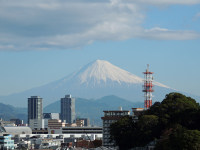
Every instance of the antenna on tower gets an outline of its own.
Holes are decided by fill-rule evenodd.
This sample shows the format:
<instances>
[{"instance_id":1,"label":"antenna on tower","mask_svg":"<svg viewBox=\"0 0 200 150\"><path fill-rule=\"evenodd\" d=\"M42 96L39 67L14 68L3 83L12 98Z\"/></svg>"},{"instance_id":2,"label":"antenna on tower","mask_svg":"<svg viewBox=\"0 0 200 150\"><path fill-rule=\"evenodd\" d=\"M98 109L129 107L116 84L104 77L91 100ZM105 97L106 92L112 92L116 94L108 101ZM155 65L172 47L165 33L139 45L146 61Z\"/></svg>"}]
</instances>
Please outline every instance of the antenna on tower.
<instances>
[{"instance_id":1,"label":"antenna on tower","mask_svg":"<svg viewBox=\"0 0 200 150\"><path fill-rule=\"evenodd\" d=\"M144 107L145 109L149 109L152 105L152 99L153 95L152 97L152 92L154 92L153 87L153 82L152 84L153 80L153 75L152 77L153 72L150 72L149 69L149 64L147 64L147 67L146 72L142 72L144 73L144 81L143 90L145 99L144 102Z\"/></svg>"}]
</instances>

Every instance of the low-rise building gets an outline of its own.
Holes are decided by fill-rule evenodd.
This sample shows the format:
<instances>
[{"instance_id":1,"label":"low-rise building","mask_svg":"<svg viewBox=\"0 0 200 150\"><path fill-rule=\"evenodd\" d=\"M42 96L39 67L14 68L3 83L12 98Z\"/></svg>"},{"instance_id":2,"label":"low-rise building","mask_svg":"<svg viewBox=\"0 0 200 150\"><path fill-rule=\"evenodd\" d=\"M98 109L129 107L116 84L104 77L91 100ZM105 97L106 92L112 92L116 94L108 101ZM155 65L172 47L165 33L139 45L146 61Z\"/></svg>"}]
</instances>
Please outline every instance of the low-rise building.
<instances>
[{"instance_id":1,"label":"low-rise building","mask_svg":"<svg viewBox=\"0 0 200 150\"><path fill-rule=\"evenodd\" d=\"M132 108L133 115L133 119L136 120L138 120L138 117L146 110L143 108Z\"/></svg>"},{"instance_id":2,"label":"low-rise building","mask_svg":"<svg viewBox=\"0 0 200 150\"><path fill-rule=\"evenodd\" d=\"M64 126L69 127L77 127L77 124L75 123L66 123L66 125Z\"/></svg>"},{"instance_id":3,"label":"low-rise building","mask_svg":"<svg viewBox=\"0 0 200 150\"><path fill-rule=\"evenodd\" d=\"M104 110L104 115L101 119L103 120L103 146L111 148L114 147L114 142L111 142L110 139L110 125L115 122L119 120L120 119L125 116L129 116L130 115L130 111L126 110L122 110L122 108L119 109L121 110L105 111Z\"/></svg>"},{"instance_id":4,"label":"low-rise building","mask_svg":"<svg viewBox=\"0 0 200 150\"><path fill-rule=\"evenodd\" d=\"M32 134L32 129L30 127L22 126L16 126L12 127L3 127L5 131L4 130L5 134L10 134L14 136L14 135L27 134Z\"/></svg>"},{"instance_id":5,"label":"low-rise building","mask_svg":"<svg viewBox=\"0 0 200 150\"><path fill-rule=\"evenodd\" d=\"M77 118L76 121L79 120L83 120L84 121L83 126L88 127L86 126L90 126L90 122L89 118ZM78 125L77 124L77 126L78 126Z\"/></svg>"},{"instance_id":6,"label":"low-rise building","mask_svg":"<svg viewBox=\"0 0 200 150\"><path fill-rule=\"evenodd\" d=\"M44 119L30 119L29 122L30 128L33 129L41 129L42 128L43 130L44 126Z\"/></svg>"},{"instance_id":7,"label":"low-rise building","mask_svg":"<svg viewBox=\"0 0 200 150\"><path fill-rule=\"evenodd\" d=\"M85 135L87 136L89 134L95 134L99 135L97 134L102 134L102 127L66 127L62 128L62 134L71 134L69 135L78 134Z\"/></svg>"},{"instance_id":8,"label":"low-rise building","mask_svg":"<svg viewBox=\"0 0 200 150\"><path fill-rule=\"evenodd\" d=\"M16 126L20 126L23 125L23 120L19 119L10 119L10 121L15 123Z\"/></svg>"},{"instance_id":9,"label":"low-rise building","mask_svg":"<svg viewBox=\"0 0 200 150\"><path fill-rule=\"evenodd\" d=\"M51 119L49 120L48 121L48 133L51 134L61 134L62 132L62 128L65 127L65 123L60 120L56 119Z\"/></svg>"},{"instance_id":10,"label":"low-rise building","mask_svg":"<svg viewBox=\"0 0 200 150\"><path fill-rule=\"evenodd\" d=\"M11 139L12 135L6 134L2 135L4 136L0 136L0 143L1 149L14 149L14 140Z\"/></svg>"},{"instance_id":11,"label":"low-rise building","mask_svg":"<svg viewBox=\"0 0 200 150\"><path fill-rule=\"evenodd\" d=\"M40 129L34 129L32 130L32 134L48 134L48 132L47 128L42 128Z\"/></svg>"},{"instance_id":12,"label":"low-rise building","mask_svg":"<svg viewBox=\"0 0 200 150\"><path fill-rule=\"evenodd\" d=\"M76 121L76 125L79 127L83 127L84 125L84 120L77 119Z\"/></svg>"},{"instance_id":13,"label":"low-rise building","mask_svg":"<svg viewBox=\"0 0 200 150\"><path fill-rule=\"evenodd\" d=\"M0 125L4 127L5 126L16 126L14 121L7 121L0 119Z\"/></svg>"},{"instance_id":14,"label":"low-rise building","mask_svg":"<svg viewBox=\"0 0 200 150\"><path fill-rule=\"evenodd\" d=\"M60 113L43 113L44 124L44 128L48 128L48 120L55 119L59 120L60 119L59 114Z\"/></svg>"}]
</instances>

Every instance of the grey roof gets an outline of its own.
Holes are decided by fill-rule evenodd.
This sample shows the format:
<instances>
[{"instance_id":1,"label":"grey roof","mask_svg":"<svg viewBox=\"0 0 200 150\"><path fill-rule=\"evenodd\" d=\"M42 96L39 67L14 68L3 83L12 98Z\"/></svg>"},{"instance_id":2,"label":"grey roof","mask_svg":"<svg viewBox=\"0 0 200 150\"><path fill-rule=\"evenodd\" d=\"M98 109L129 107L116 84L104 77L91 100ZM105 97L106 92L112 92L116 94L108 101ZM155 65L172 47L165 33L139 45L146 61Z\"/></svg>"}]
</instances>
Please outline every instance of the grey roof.
<instances>
[{"instance_id":1,"label":"grey roof","mask_svg":"<svg viewBox=\"0 0 200 150\"><path fill-rule=\"evenodd\" d=\"M29 127L21 127L18 126L14 127L4 127L4 128L6 131L6 133L13 134L32 134L32 129Z\"/></svg>"}]
</instances>

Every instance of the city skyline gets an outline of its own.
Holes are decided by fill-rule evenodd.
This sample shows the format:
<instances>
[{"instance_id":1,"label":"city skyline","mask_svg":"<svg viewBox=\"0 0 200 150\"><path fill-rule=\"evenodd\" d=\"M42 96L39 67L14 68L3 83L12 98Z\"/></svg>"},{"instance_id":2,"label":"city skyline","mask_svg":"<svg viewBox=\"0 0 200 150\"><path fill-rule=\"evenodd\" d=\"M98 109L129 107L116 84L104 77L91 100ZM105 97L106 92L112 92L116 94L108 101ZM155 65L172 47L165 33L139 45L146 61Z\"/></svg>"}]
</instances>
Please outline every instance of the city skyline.
<instances>
[{"instance_id":1,"label":"city skyline","mask_svg":"<svg viewBox=\"0 0 200 150\"><path fill-rule=\"evenodd\" d=\"M0 96L7 95L20 92L52 82L64 77L72 73L87 64L97 59L105 60L129 72L138 76L143 77L142 72L146 69L146 65L150 63L150 70L156 73L154 75L156 81L160 82L172 88L199 96L199 85L200 83L198 75L200 72L199 67L200 43L200 13L199 9L200 5L200 0L182 1L174 0L176 1L166 0L161 2L156 0L150 2L145 0L135 1L130 1L113 0L109 1L89 0L85 1L79 0L75 2L70 0L66 1L49 1L48 5L45 1L30 1L20 0L20 2L14 2L9 0L0 2L0 23L0 66L1 70L0 81Z\"/></svg>"}]
</instances>

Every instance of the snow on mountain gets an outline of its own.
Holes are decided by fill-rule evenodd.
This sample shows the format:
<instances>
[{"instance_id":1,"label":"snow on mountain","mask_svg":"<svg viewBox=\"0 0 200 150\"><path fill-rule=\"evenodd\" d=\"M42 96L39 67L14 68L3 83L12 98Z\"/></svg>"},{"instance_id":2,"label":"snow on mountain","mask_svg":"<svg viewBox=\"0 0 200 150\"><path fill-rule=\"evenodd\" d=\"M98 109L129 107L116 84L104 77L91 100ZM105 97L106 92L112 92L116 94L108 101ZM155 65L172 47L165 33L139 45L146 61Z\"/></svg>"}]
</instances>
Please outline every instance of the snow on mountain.
<instances>
[{"instance_id":1,"label":"snow on mountain","mask_svg":"<svg viewBox=\"0 0 200 150\"><path fill-rule=\"evenodd\" d=\"M143 86L143 78L139 77L124 70L118 67L113 65L107 61L103 60L97 60L90 63L82 68L78 71L64 78L48 84L38 87L19 93L0 98L0 102L8 103L9 104L13 104L17 106L27 106L27 98L34 95L38 95L44 99L44 105L46 105L56 101L63 97L67 94L72 94L72 96L77 97L85 98L94 99L109 95L115 95L119 97L124 98L133 102L143 101L142 84ZM155 88L155 98L159 101L161 101L167 93L174 91L174 90L158 82L154 82Z\"/></svg>"},{"instance_id":2,"label":"snow on mountain","mask_svg":"<svg viewBox=\"0 0 200 150\"><path fill-rule=\"evenodd\" d=\"M77 75L80 79L81 83L86 83L91 82L92 79L94 79L95 84L100 84L102 80L103 81L105 82L108 80L115 81L119 83L120 84L121 82L130 83L142 83L142 79L141 78L134 75L124 70L119 68L119 67L113 65L107 61L103 60L96 60L95 62L90 64L83 72L79 72L79 74Z\"/></svg>"},{"instance_id":3,"label":"snow on mountain","mask_svg":"<svg viewBox=\"0 0 200 150\"><path fill-rule=\"evenodd\" d=\"M82 68L77 72L73 73L72 75L65 78L61 80L57 87L61 86L63 83L70 82L70 86L72 87L75 86L79 86L83 85L93 87L97 87L101 86L102 88L102 84L106 85L107 86L111 85L112 81L116 86L116 83L120 85L123 84L131 85L132 84L143 84L143 78L137 76L114 65L107 61L103 60L97 60L95 61L90 63ZM156 85L162 87L169 88L169 87L163 84L156 82L153 83Z\"/></svg>"}]
</instances>

